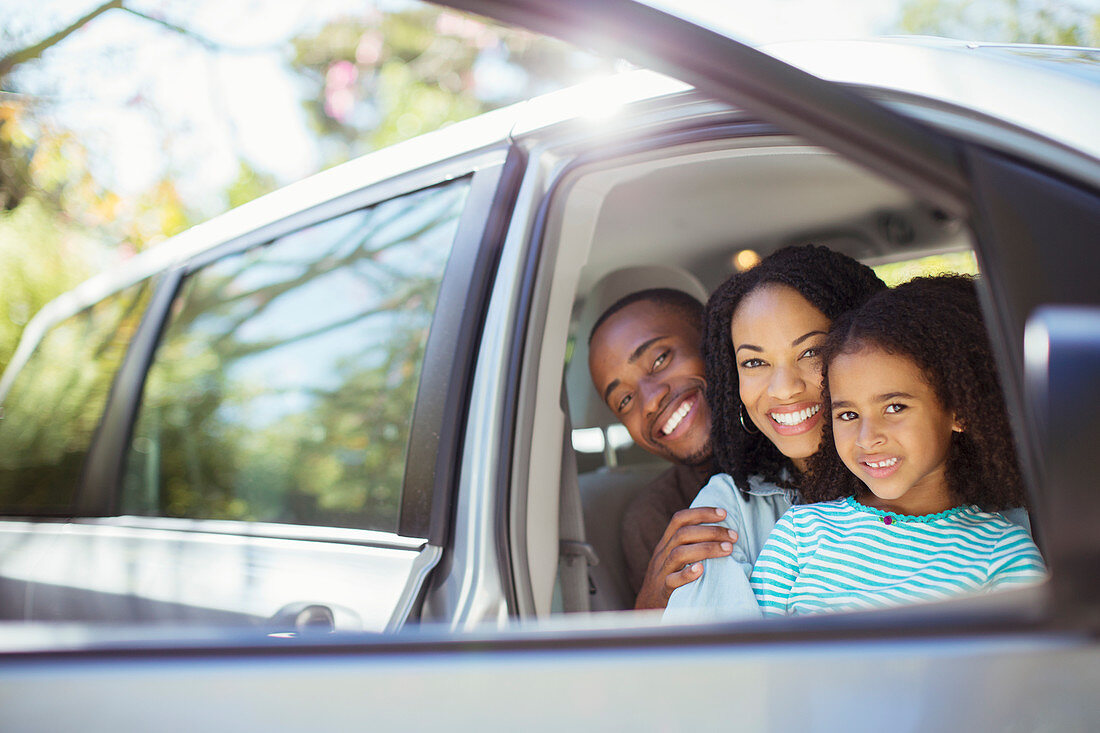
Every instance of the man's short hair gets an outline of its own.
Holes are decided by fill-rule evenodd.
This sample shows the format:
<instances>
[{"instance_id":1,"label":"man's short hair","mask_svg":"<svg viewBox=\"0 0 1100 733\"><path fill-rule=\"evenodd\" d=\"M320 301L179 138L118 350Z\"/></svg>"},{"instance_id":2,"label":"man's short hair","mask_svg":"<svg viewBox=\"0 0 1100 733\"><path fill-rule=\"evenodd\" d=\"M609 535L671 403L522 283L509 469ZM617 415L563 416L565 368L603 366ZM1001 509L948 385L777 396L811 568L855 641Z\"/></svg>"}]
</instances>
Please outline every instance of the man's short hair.
<instances>
[{"instance_id":1,"label":"man's short hair","mask_svg":"<svg viewBox=\"0 0 1100 733\"><path fill-rule=\"evenodd\" d=\"M638 302L651 302L660 308L677 312L688 322L701 331L704 319L704 305L691 295L680 290L669 288L654 288L639 291L629 294L621 298L604 311L595 322L588 336L589 345L595 333L605 321L624 308Z\"/></svg>"}]
</instances>

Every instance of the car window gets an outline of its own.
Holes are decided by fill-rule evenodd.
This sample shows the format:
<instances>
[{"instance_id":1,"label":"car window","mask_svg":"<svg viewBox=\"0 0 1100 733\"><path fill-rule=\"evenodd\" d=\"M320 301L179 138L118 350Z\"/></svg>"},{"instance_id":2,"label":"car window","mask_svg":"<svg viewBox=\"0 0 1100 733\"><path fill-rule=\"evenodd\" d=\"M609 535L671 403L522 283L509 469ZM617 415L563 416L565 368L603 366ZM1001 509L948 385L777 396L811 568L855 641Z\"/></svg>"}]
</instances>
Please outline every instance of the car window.
<instances>
[{"instance_id":1,"label":"car window","mask_svg":"<svg viewBox=\"0 0 1100 733\"><path fill-rule=\"evenodd\" d=\"M121 509L128 514L207 519L250 520L396 531L409 430L429 325L469 183L464 179L360 210L286 236L266 246L222 259L184 279L148 377L126 463Z\"/></svg>"},{"instance_id":2,"label":"car window","mask_svg":"<svg viewBox=\"0 0 1100 733\"><path fill-rule=\"evenodd\" d=\"M972 250L944 253L875 265L871 267L879 277L891 287L907 281L915 277L952 273L979 275L977 260Z\"/></svg>"},{"instance_id":3,"label":"car window","mask_svg":"<svg viewBox=\"0 0 1100 733\"><path fill-rule=\"evenodd\" d=\"M148 280L116 293L66 319L48 331L17 376L4 400L0 431L0 508L6 514L64 513L69 507L86 457L116 373L147 304L152 288Z\"/></svg>"}]
</instances>

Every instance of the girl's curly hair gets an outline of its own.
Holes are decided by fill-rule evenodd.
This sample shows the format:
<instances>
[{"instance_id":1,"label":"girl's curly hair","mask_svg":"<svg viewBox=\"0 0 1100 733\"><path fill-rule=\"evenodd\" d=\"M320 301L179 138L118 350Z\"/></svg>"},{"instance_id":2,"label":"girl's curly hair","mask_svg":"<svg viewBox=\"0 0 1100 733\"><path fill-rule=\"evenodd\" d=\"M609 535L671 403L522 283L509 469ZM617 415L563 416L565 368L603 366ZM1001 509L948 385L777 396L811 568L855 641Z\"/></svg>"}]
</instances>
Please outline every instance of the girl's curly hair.
<instances>
[{"instance_id":1,"label":"girl's curly hair","mask_svg":"<svg viewBox=\"0 0 1100 733\"><path fill-rule=\"evenodd\" d=\"M870 268L847 256L818 245L803 245L782 248L764 258L753 268L730 277L712 294L706 305L703 341L708 402L712 413L712 439L715 469L730 475L739 487L747 487L749 474L757 474L766 480L781 485L789 485L783 478L784 469L792 468L789 460L761 433L745 433L740 424L739 413L741 406L738 377L730 330L733 314L745 296L763 286L773 284L787 286L797 291L830 320L860 305L875 293L887 287Z\"/></svg>"},{"instance_id":2,"label":"girl's curly hair","mask_svg":"<svg viewBox=\"0 0 1100 733\"><path fill-rule=\"evenodd\" d=\"M1027 499L1019 468L1003 394L980 309L973 278L958 274L932 277L920 277L877 295L856 311L837 319L822 348L825 409L832 415L828 381L828 367L839 354L853 354L869 346L913 360L944 407L954 415L964 432L952 432L946 468L948 488L955 500L990 510L1027 506ZM824 421L822 448L810 459L806 484L802 489L802 501L815 502L855 495L867 490L861 481L844 466L835 449L831 420Z\"/></svg>"}]
</instances>

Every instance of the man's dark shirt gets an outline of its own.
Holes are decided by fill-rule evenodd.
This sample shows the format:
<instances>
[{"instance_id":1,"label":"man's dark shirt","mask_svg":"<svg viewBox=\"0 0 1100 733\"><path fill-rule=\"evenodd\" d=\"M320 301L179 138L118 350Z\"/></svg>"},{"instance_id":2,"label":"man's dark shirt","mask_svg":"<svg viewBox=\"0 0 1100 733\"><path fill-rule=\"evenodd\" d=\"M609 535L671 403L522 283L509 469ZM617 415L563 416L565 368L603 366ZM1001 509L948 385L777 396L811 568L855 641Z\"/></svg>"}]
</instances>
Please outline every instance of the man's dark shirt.
<instances>
[{"instance_id":1,"label":"man's dark shirt","mask_svg":"<svg viewBox=\"0 0 1100 733\"><path fill-rule=\"evenodd\" d=\"M675 513L689 507L700 490L710 478L711 471L709 466L693 467L678 464L661 473L632 500L623 515L621 531L622 545L630 587L636 597L641 587L652 555Z\"/></svg>"}]
</instances>

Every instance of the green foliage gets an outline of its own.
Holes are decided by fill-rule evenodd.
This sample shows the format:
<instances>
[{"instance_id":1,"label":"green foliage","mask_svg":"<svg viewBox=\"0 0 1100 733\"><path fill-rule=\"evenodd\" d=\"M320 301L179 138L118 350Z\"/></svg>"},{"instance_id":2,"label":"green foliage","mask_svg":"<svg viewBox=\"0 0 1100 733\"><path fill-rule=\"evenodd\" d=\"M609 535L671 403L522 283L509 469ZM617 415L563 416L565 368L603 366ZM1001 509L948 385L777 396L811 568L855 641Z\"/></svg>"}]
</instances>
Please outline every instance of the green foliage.
<instances>
[{"instance_id":1,"label":"green foliage","mask_svg":"<svg viewBox=\"0 0 1100 733\"><path fill-rule=\"evenodd\" d=\"M372 148L380 148L441 127L449 123L475 116L484 110L482 106L475 98L448 92L437 85L426 84L412 73L409 66L390 61L379 70L380 89L378 95L380 105L389 112L382 117L377 126L367 137Z\"/></svg>"},{"instance_id":2,"label":"green foliage","mask_svg":"<svg viewBox=\"0 0 1100 733\"><path fill-rule=\"evenodd\" d=\"M118 293L73 316L48 331L10 389L4 403L4 419L0 421L0 442L6 449L0 453L0 503L8 512L28 508L62 508L76 485L82 463L97 428L111 385L148 300L149 287L143 283Z\"/></svg>"},{"instance_id":3,"label":"green foliage","mask_svg":"<svg viewBox=\"0 0 1100 733\"><path fill-rule=\"evenodd\" d=\"M93 273L96 265L89 256L94 250L77 234L66 229L51 208L38 199L26 199L13 211L0 215L0 341L0 371L10 361L23 331L32 316L53 298L70 289Z\"/></svg>"},{"instance_id":4,"label":"green foliage","mask_svg":"<svg viewBox=\"0 0 1100 733\"><path fill-rule=\"evenodd\" d=\"M916 277L952 273L978 275L977 261L973 252L967 251L932 256L874 266L873 270L888 286L892 287Z\"/></svg>"},{"instance_id":5,"label":"green foliage","mask_svg":"<svg viewBox=\"0 0 1100 733\"><path fill-rule=\"evenodd\" d=\"M144 14L127 2L112 0L94 4L82 15L0 12L0 89L22 93L0 96L0 251L4 289L0 304L0 366L8 361L24 324L45 302L96 271L186 229L197 220L170 174L136 195L122 197L91 175L84 143L48 120L49 103L28 93L22 72L38 68L48 51L103 15L125 13L192 39L211 51L218 47L183 27ZM384 13L370 8L352 17L335 18L320 29L289 42L288 65L301 76L306 109L321 145L326 166L575 80L581 74L611 67L558 42L491 25L457 13L409 3L401 11ZM241 158L238 178L225 191L225 201L233 208L274 189L278 182ZM477 83L487 67L512 85L502 91L500 82ZM48 90L50 81L35 81Z\"/></svg>"},{"instance_id":6,"label":"green foliage","mask_svg":"<svg viewBox=\"0 0 1100 733\"><path fill-rule=\"evenodd\" d=\"M1100 46L1100 13L1094 4L1062 0L986 0L977 3L973 0L910 0L903 7L898 26L905 33L943 36L968 40L1011 42L1095 47Z\"/></svg>"},{"instance_id":7,"label":"green foliage","mask_svg":"<svg viewBox=\"0 0 1100 733\"><path fill-rule=\"evenodd\" d=\"M125 199L102 185L88 170L85 146L70 132L57 128L35 114L33 104L9 101L0 104L0 170L11 175L0 176L0 288L0 369L10 361L26 323L42 306L102 269L188 228L195 220L171 179L161 179L139 194Z\"/></svg>"},{"instance_id":8,"label":"green foliage","mask_svg":"<svg viewBox=\"0 0 1100 733\"><path fill-rule=\"evenodd\" d=\"M229 208L234 208L257 198L276 189L278 185L274 177L259 171L244 160L239 162L239 171L237 179L227 188L226 195Z\"/></svg>"},{"instance_id":9,"label":"green foliage","mask_svg":"<svg viewBox=\"0 0 1100 733\"><path fill-rule=\"evenodd\" d=\"M585 74L612 69L611 62L592 58L564 44L516 30L491 25L473 17L426 7L385 14L376 12L332 21L315 33L294 40L290 66L299 72L309 89L304 103L312 124L328 149L330 164L520 100L547 89L565 87Z\"/></svg>"}]
</instances>

